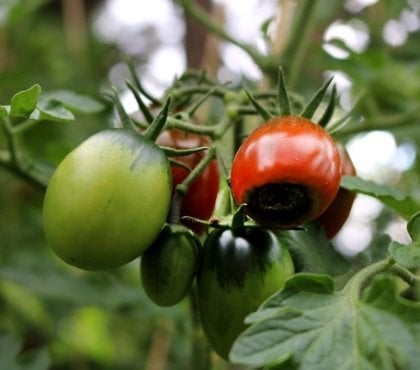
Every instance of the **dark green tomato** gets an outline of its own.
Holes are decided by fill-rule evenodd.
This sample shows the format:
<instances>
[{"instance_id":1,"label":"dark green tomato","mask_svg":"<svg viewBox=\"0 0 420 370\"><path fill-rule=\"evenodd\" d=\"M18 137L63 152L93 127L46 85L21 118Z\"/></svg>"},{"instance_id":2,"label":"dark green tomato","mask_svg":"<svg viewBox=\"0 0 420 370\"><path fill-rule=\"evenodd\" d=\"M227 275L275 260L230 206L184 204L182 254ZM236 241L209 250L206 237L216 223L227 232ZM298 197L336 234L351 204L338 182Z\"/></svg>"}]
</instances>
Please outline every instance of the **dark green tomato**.
<instances>
[{"instance_id":1,"label":"dark green tomato","mask_svg":"<svg viewBox=\"0 0 420 370\"><path fill-rule=\"evenodd\" d=\"M183 226L175 227L165 226L153 244L145 251L141 258L140 267L142 283L146 293L153 302L160 306L171 306L181 301L189 292L197 271L199 263L199 242L193 233Z\"/></svg>"},{"instance_id":2,"label":"dark green tomato","mask_svg":"<svg viewBox=\"0 0 420 370\"><path fill-rule=\"evenodd\" d=\"M212 348L222 357L227 359L233 342L246 327L244 320L247 315L257 310L263 301L276 292L283 288L286 278L294 273L294 266L290 255L287 249L281 245L275 235L270 231L252 227L246 227L237 231L229 229L219 229L214 231L207 237L203 249L202 263L197 279L198 305L204 332Z\"/></svg>"},{"instance_id":3,"label":"dark green tomato","mask_svg":"<svg viewBox=\"0 0 420 370\"><path fill-rule=\"evenodd\" d=\"M163 151L154 143L148 141L135 132L125 129L110 129L98 133L89 138L68 154L58 166L50 181L45 195L43 209L43 221L46 238L55 253L69 264L88 270L98 270L118 267L136 258L154 241L166 219L170 205L171 191L171 180L170 165Z\"/></svg>"}]
</instances>

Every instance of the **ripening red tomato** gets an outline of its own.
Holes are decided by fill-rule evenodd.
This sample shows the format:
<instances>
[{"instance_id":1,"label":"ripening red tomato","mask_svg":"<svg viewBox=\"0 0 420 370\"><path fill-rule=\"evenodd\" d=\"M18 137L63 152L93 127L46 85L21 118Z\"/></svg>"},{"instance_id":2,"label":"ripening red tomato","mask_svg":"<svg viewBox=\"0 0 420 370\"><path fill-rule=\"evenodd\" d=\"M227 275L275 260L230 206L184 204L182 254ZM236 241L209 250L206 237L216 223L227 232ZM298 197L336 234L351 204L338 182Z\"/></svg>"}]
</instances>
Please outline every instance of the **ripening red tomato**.
<instances>
[{"instance_id":1,"label":"ripening red tomato","mask_svg":"<svg viewBox=\"0 0 420 370\"><path fill-rule=\"evenodd\" d=\"M247 203L246 211L250 217L260 224L269 227L291 228L308 222L319 216L333 201L338 191L341 177L341 166L339 153L335 142L325 129L310 120L296 116L283 116L271 119L260 126L245 139L234 157L231 172L231 184L233 196L238 204Z\"/></svg>"},{"instance_id":2,"label":"ripening red tomato","mask_svg":"<svg viewBox=\"0 0 420 370\"><path fill-rule=\"evenodd\" d=\"M344 188L340 188L335 199L331 204L317 219L324 229L328 238L332 239L340 230L346 221L350 213L356 195L357 194ZM342 170L342 175L356 176L356 170L346 149L341 145L337 145L340 154Z\"/></svg>"},{"instance_id":3,"label":"ripening red tomato","mask_svg":"<svg viewBox=\"0 0 420 370\"><path fill-rule=\"evenodd\" d=\"M220 176L217 161L212 161L191 185L183 199L181 209L181 216L190 216L204 220L208 220L211 216L213 212L219 187ZM200 135L189 133L180 130L172 129L163 132L157 139L157 144L178 149L189 149L209 145L208 139ZM185 156L174 157L174 159L188 166L193 170L205 155L205 152L199 152ZM175 190L176 185L180 184L188 175L188 170L176 165L172 165L172 176L173 190ZM199 233L203 231L203 227L196 223L184 221L182 222L196 232Z\"/></svg>"}]
</instances>

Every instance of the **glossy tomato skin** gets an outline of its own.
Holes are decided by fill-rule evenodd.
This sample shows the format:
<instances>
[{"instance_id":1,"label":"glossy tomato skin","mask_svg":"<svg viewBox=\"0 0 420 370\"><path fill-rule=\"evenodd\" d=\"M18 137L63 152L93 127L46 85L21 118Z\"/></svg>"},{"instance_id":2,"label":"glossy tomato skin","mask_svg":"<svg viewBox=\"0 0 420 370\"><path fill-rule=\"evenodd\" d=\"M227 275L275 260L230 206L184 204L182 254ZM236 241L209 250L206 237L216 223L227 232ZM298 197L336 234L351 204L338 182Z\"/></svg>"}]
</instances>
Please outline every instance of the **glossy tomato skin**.
<instances>
[{"instance_id":1,"label":"glossy tomato skin","mask_svg":"<svg viewBox=\"0 0 420 370\"><path fill-rule=\"evenodd\" d=\"M183 199L181 209L181 216L189 216L207 221L211 216L214 209L219 187L220 176L217 161L212 161L191 185ZM157 144L178 149L189 149L209 145L209 141L204 137L200 135L184 132L180 130L172 129L163 132L157 139ZM186 165L192 169L196 167L197 165L205 155L205 151L185 156L175 157L174 159ZM188 170L176 165L172 165L172 180L173 189L185 179L188 175ZM202 226L191 222L183 221L184 224L192 229L200 234L203 230Z\"/></svg>"},{"instance_id":2,"label":"glossy tomato skin","mask_svg":"<svg viewBox=\"0 0 420 370\"><path fill-rule=\"evenodd\" d=\"M54 172L46 191L43 207L43 225L46 238L55 253L69 264L88 270L98 270L118 267L138 257L155 239L166 219L170 205L171 191L171 175L169 163L163 151L155 144L146 140L138 134L130 130L122 129L110 129L95 134L82 143L65 157Z\"/></svg>"},{"instance_id":3,"label":"glossy tomato skin","mask_svg":"<svg viewBox=\"0 0 420 370\"><path fill-rule=\"evenodd\" d=\"M250 227L245 227L239 230L225 229L217 229L209 234L203 246L202 261L197 278L197 287L198 307L204 332L213 350L223 358L227 359L231 347L235 339L246 327L244 320L247 315L255 311L264 300L281 289L284 285L286 278L294 273L294 266L290 255L287 249L281 245L279 241L271 231Z\"/></svg>"},{"instance_id":4,"label":"glossy tomato skin","mask_svg":"<svg viewBox=\"0 0 420 370\"><path fill-rule=\"evenodd\" d=\"M274 118L264 123L251 133L244 141L235 155L232 165L231 174L231 184L233 196L238 204L246 203L248 215L263 226L288 228L297 226L314 219L322 213L332 202L338 191L341 175L341 168L340 157L335 143L329 134L319 125L305 118L294 116L283 116Z\"/></svg>"},{"instance_id":5,"label":"glossy tomato skin","mask_svg":"<svg viewBox=\"0 0 420 370\"><path fill-rule=\"evenodd\" d=\"M196 237L191 230L181 226L172 226L166 225L162 230L157 238L141 257L140 264L141 279L146 293L151 300L156 304L160 306L171 306L176 304L182 300L189 292L198 269L199 263L199 258L200 244Z\"/></svg>"},{"instance_id":6,"label":"glossy tomato skin","mask_svg":"<svg viewBox=\"0 0 420 370\"><path fill-rule=\"evenodd\" d=\"M356 193L340 187L338 192L334 200L326 210L319 216L317 220L323 227L328 238L331 239L339 232L348 218L356 196ZM340 154L342 171L342 175L356 176L356 170L352 161L346 149L341 145L337 145Z\"/></svg>"}]
</instances>

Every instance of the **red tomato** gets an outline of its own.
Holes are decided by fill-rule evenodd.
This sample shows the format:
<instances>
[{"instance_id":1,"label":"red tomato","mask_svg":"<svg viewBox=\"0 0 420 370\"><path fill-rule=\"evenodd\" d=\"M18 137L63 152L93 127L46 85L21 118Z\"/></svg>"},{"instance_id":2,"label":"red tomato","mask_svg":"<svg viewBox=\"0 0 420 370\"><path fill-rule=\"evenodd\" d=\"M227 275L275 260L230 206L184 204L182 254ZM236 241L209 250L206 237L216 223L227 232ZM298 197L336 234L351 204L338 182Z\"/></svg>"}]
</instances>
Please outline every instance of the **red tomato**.
<instances>
[{"instance_id":1,"label":"red tomato","mask_svg":"<svg viewBox=\"0 0 420 370\"><path fill-rule=\"evenodd\" d=\"M246 203L248 215L262 225L269 227L277 227L286 228L295 227L318 217L331 203L335 197L339 188L341 173L340 157L335 143L329 134L319 125L305 118L294 116L284 116L271 119L260 126L242 143L233 160L231 174L231 184L233 196L238 204Z\"/></svg>"},{"instance_id":2,"label":"red tomato","mask_svg":"<svg viewBox=\"0 0 420 370\"><path fill-rule=\"evenodd\" d=\"M336 197L332 203L318 218L319 223L324 227L327 237L331 239L335 236L345 223L350 213L356 194L355 193L340 187ZM356 176L356 170L348 153L342 145L337 145L341 157L342 175Z\"/></svg>"},{"instance_id":3,"label":"red tomato","mask_svg":"<svg viewBox=\"0 0 420 370\"><path fill-rule=\"evenodd\" d=\"M181 210L181 216L190 216L204 220L208 220L211 216L213 212L219 187L220 176L217 161L212 161L204 170L196 180L192 183L183 199ZM172 129L163 132L157 139L157 144L178 149L187 149L209 145L209 141L203 136L184 132L180 130ZM185 164L193 169L201 160L205 156L205 152L200 152L185 156L174 157L174 159ZM173 189L185 179L189 172L185 169L176 165L172 165L172 177ZM203 231L203 227L197 223L189 222L182 222L187 226L199 233Z\"/></svg>"}]
</instances>

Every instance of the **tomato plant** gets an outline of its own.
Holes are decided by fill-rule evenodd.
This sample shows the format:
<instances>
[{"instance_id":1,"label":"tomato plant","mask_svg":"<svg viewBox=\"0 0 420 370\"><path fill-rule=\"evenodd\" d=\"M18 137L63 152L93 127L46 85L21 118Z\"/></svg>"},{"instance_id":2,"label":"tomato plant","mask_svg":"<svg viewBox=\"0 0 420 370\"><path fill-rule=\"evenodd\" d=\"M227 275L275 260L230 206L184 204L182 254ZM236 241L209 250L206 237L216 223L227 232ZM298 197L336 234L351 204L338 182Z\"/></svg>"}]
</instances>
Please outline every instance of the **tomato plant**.
<instances>
[{"instance_id":1,"label":"tomato plant","mask_svg":"<svg viewBox=\"0 0 420 370\"><path fill-rule=\"evenodd\" d=\"M199 242L195 235L189 230L179 226L178 227L166 225L161 231L159 235L149 248L142 255L140 264L141 278L145 291L150 299L159 306L172 306L179 302L186 297L189 292L199 265L199 259L200 247Z\"/></svg>"},{"instance_id":2,"label":"tomato plant","mask_svg":"<svg viewBox=\"0 0 420 370\"><path fill-rule=\"evenodd\" d=\"M171 176L168 159L157 145L126 129L110 129L95 134L67 155L59 165L53 175L46 191L43 209L43 226L48 242L56 254L69 264L88 270L106 269L120 266L139 256L155 239L165 221L169 209L171 190Z\"/></svg>"},{"instance_id":3,"label":"tomato plant","mask_svg":"<svg viewBox=\"0 0 420 370\"><path fill-rule=\"evenodd\" d=\"M140 2L29 2L10 0L1 12L0 56L1 100L11 97L0 109L0 364L6 369L159 369L176 370L279 369L417 370L420 366L420 233L419 164L420 70L417 65L420 23L416 1L283 1L273 7L272 0L260 0L249 17L234 14L257 2L218 2L210 15L211 0L178 0L143 9ZM114 12L117 6L133 6L132 15L106 17L101 11ZM107 271L83 272L53 258L52 250L63 260L82 269ZM358 173L339 144L351 149ZM352 232L335 238L347 219ZM364 195L348 220L356 193ZM134 33L118 24L122 20L137 26ZM148 17L145 29L130 16ZM118 60L122 49L136 55ZM106 42L97 40L102 25Z\"/></svg>"},{"instance_id":4,"label":"tomato plant","mask_svg":"<svg viewBox=\"0 0 420 370\"><path fill-rule=\"evenodd\" d=\"M220 178L217 160L214 160L205 168L189 187L182 200L180 216L188 216L203 220L208 220L213 212L219 187ZM191 149L211 144L205 136L185 132L180 130L172 129L163 132L157 139L157 143L164 146L179 149ZM191 169L195 168L205 155L202 151L185 156L175 157L173 159L182 163ZM189 170L176 164L171 165L172 173L172 185L173 189L187 177ZM196 223L185 220L181 221L195 231L202 233L203 227Z\"/></svg>"},{"instance_id":5,"label":"tomato plant","mask_svg":"<svg viewBox=\"0 0 420 370\"><path fill-rule=\"evenodd\" d=\"M322 213L332 202L338 191L341 175L341 169L339 153L332 138L321 126L301 117L291 116L281 116L270 120L262 124L247 137L235 155L232 165L231 176L232 192L238 204L247 203L247 214L261 224L273 227L294 227L314 219Z\"/></svg>"},{"instance_id":6,"label":"tomato plant","mask_svg":"<svg viewBox=\"0 0 420 370\"><path fill-rule=\"evenodd\" d=\"M346 221L352 208L356 193L340 187L338 192L334 200L328 207L317 219L324 229L328 238L333 238L340 230ZM347 151L342 145L338 145L341 161L341 175L356 176L356 170Z\"/></svg>"},{"instance_id":7,"label":"tomato plant","mask_svg":"<svg viewBox=\"0 0 420 370\"><path fill-rule=\"evenodd\" d=\"M293 263L287 249L281 245L275 235L270 231L254 227L242 227L238 229L217 229L208 236L204 244L202 262L197 281L198 306L204 332L211 346L220 356L227 359L232 343L246 327L244 320L247 315L254 311L269 296L283 287L287 277L293 274L294 270Z\"/></svg>"}]
</instances>

